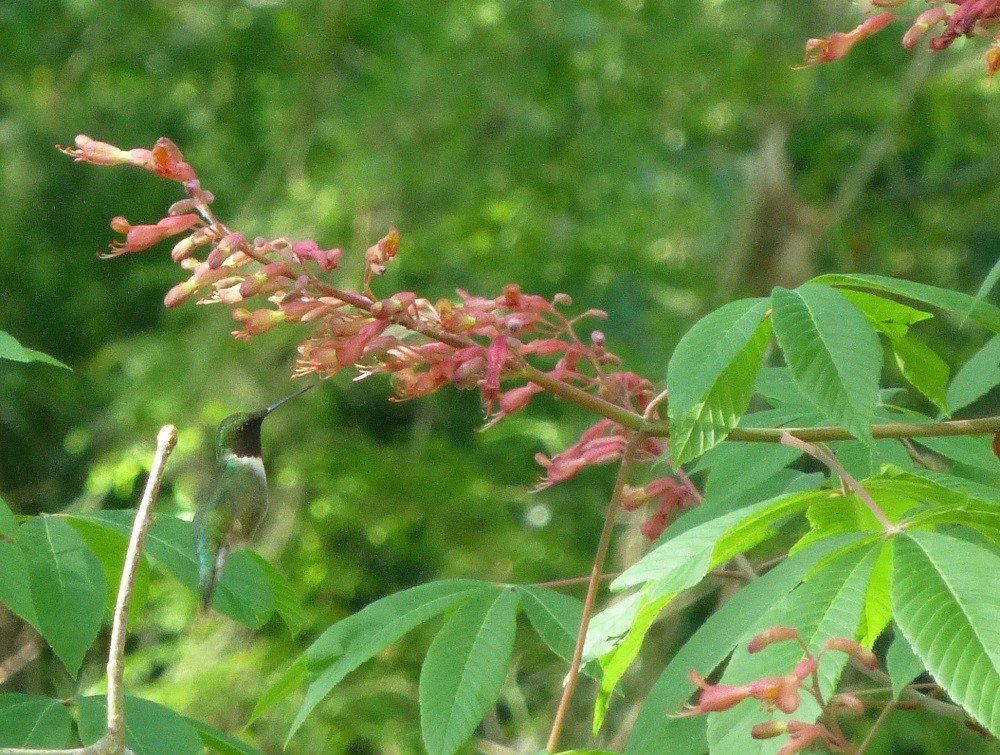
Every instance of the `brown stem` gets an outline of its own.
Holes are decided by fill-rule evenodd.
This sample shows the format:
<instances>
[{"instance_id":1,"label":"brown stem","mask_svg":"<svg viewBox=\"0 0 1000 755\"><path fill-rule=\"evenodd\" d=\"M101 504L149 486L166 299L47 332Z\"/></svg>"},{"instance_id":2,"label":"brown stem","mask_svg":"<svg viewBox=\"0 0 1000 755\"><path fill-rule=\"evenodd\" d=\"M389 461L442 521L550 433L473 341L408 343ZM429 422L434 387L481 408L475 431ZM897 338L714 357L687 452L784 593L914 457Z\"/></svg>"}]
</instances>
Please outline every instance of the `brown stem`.
<instances>
[{"instance_id":1,"label":"brown stem","mask_svg":"<svg viewBox=\"0 0 1000 755\"><path fill-rule=\"evenodd\" d=\"M629 442L623 454L614 485L613 492L605 513L605 517L593 563L592 570L589 580L575 646L563 691L553 722L546 748L549 753L556 752L569 707L578 678L589 623L595 607L597 593L617 516L621 507L622 494L638 447L645 438L642 434L636 434Z\"/></svg>"},{"instance_id":2,"label":"brown stem","mask_svg":"<svg viewBox=\"0 0 1000 755\"><path fill-rule=\"evenodd\" d=\"M833 454L786 432L781 443L799 450L813 457L828 467L839 476L844 485L852 491L862 500L882 526L887 534L899 532L899 527L888 519L884 512L871 496L860 484L839 462Z\"/></svg>"}]
</instances>

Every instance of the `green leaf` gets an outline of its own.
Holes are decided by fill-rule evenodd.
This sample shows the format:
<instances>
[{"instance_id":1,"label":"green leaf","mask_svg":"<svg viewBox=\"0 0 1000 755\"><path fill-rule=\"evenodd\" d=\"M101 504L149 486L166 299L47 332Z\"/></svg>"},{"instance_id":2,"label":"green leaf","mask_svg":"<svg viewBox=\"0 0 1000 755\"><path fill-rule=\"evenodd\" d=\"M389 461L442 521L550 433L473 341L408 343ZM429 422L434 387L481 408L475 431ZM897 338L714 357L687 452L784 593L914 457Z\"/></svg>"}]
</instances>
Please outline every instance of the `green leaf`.
<instances>
[{"instance_id":1,"label":"green leaf","mask_svg":"<svg viewBox=\"0 0 1000 755\"><path fill-rule=\"evenodd\" d=\"M763 367L758 375L754 389L763 396L772 406L779 407L799 414L817 411L817 407L810 400L799 388L787 367ZM786 424L785 422L768 422L767 425ZM794 421L793 417L789 418L789 422ZM751 417L756 415L747 415Z\"/></svg>"},{"instance_id":2,"label":"green leaf","mask_svg":"<svg viewBox=\"0 0 1000 755\"><path fill-rule=\"evenodd\" d=\"M795 588L819 559L844 546L858 536L850 536L827 540L800 551L743 588L707 619L677 652L647 695L626 746L625 755L659 755L667 751L673 755L699 755L707 750L705 730L707 717L673 718L696 688L687 677L692 669L707 677L727 657L734 647L749 640L756 621Z\"/></svg>"},{"instance_id":3,"label":"green leaf","mask_svg":"<svg viewBox=\"0 0 1000 755\"><path fill-rule=\"evenodd\" d=\"M888 337L900 371L909 383L939 408L944 414L948 412L946 392L950 371L948 364L935 352L922 342L908 334L901 334L890 327L881 331Z\"/></svg>"},{"instance_id":4,"label":"green leaf","mask_svg":"<svg viewBox=\"0 0 1000 755\"><path fill-rule=\"evenodd\" d=\"M892 618L890 591L892 568L892 548L887 542L878 552L865 595L860 624L857 635L857 641L867 649L871 649L889 624Z\"/></svg>"},{"instance_id":5,"label":"green leaf","mask_svg":"<svg viewBox=\"0 0 1000 755\"><path fill-rule=\"evenodd\" d=\"M306 678L308 670L308 665L304 657L300 656L273 682L269 686L259 698L252 711L248 721L248 726L255 721L267 710L296 691Z\"/></svg>"},{"instance_id":6,"label":"green leaf","mask_svg":"<svg viewBox=\"0 0 1000 755\"><path fill-rule=\"evenodd\" d=\"M246 554L257 563L267 578L272 590L274 611L279 615L293 636L298 634L305 628L307 621L304 610L289 579L272 564L259 554L251 550L246 550Z\"/></svg>"},{"instance_id":7,"label":"green leaf","mask_svg":"<svg viewBox=\"0 0 1000 755\"><path fill-rule=\"evenodd\" d=\"M269 581L256 563L250 563L250 556L237 550L227 563L213 598L213 607L251 628L259 628L270 617L273 606L273 598ZM194 595L199 595L199 589L191 523L172 516L155 516L146 538L144 553L157 565L176 578ZM135 510L109 510L64 516L69 521L80 520L97 524L126 536L130 534L135 514ZM234 556L237 560L235 567L229 566Z\"/></svg>"},{"instance_id":8,"label":"green leaf","mask_svg":"<svg viewBox=\"0 0 1000 755\"><path fill-rule=\"evenodd\" d=\"M506 674L513 646L518 606L518 594L514 589L504 588L492 593L483 593L467 601L445 624L430 645L421 670L419 685L419 699L423 740L431 755L451 755L470 737L498 697Z\"/></svg>"},{"instance_id":9,"label":"green leaf","mask_svg":"<svg viewBox=\"0 0 1000 755\"><path fill-rule=\"evenodd\" d=\"M974 297L975 301L982 301L993 289L1000 278L1000 260L998 258L977 291Z\"/></svg>"},{"instance_id":10,"label":"green leaf","mask_svg":"<svg viewBox=\"0 0 1000 755\"><path fill-rule=\"evenodd\" d=\"M956 372L947 390L947 405L953 413L973 403L1000 384L1000 336L994 336Z\"/></svg>"},{"instance_id":11,"label":"green leaf","mask_svg":"<svg viewBox=\"0 0 1000 755\"><path fill-rule=\"evenodd\" d=\"M838 287L858 288L889 293L928 304L950 312L960 317L968 317L995 332L1000 332L1000 309L989 303L965 294L911 281L891 278L875 275L851 274L826 274L813 279L812 283Z\"/></svg>"},{"instance_id":12,"label":"green leaf","mask_svg":"<svg viewBox=\"0 0 1000 755\"><path fill-rule=\"evenodd\" d=\"M261 751L254 747L224 732L218 730L200 721L184 716L185 721L196 731L202 742L210 751L227 755L262 755Z\"/></svg>"},{"instance_id":13,"label":"green leaf","mask_svg":"<svg viewBox=\"0 0 1000 755\"><path fill-rule=\"evenodd\" d=\"M100 561L107 585L105 600L105 606L109 612L114 610L128 544L128 537L118 532L108 529L88 520L67 517L67 520L80 535ZM140 559L132 592L132 604L129 619L130 625L136 620L148 596L149 584L149 568L145 559Z\"/></svg>"},{"instance_id":14,"label":"green leaf","mask_svg":"<svg viewBox=\"0 0 1000 755\"><path fill-rule=\"evenodd\" d=\"M572 656L581 619L583 605L580 600L556 591L525 585L517 585L521 603L529 621L541 640L558 656L568 661Z\"/></svg>"},{"instance_id":15,"label":"green leaf","mask_svg":"<svg viewBox=\"0 0 1000 755\"><path fill-rule=\"evenodd\" d=\"M773 535L772 525L780 520L818 500L836 494L829 491L807 491L783 496L742 508L693 528L660 543L611 583L610 589L616 591L647 582L655 583L654 592L660 594L674 593L694 585L713 567L747 550Z\"/></svg>"},{"instance_id":16,"label":"green leaf","mask_svg":"<svg viewBox=\"0 0 1000 755\"><path fill-rule=\"evenodd\" d=\"M828 556L825 566L755 621L750 636L772 626L792 626L798 629L811 652L815 653L831 637L854 637L858 628L865 594L876 557L875 547L857 548L849 545L842 553ZM756 753L773 752L784 743L777 740L756 741L750 738L751 726L764 721L790 719L812 722L819 714L819 706L805 694L798 709L791 715L761 709L757 700L745 701L727 711L709 715L707 732L710 752L714 755L752 755ZM738 645L720 681L725 684L742 684L758 678L789 673L804 655L797 643L787 642L770 646L751 656L744 645ZM826 698L834 689L848 658L842 653L832 652L822 655L818 674L821 690Z\"/></svg>"},{"instance_id":17,"label":"green leaf","mask_svg":"<svg viewBox=\"0 0 1000 755\"><path fill-rule=\"evenodd\" d=\"M667 387L670 393L669 415L671 426L671 452L676 463L682 463L696 457L722 440L746 410L753 392L754 381L770 336L770 324L763 320L769 304L766 299L751 299L732 302L701 319L682 338L670 359L667 376Z\"/></svg>"},{"instance_id":18,"label":"green leaf","mask_svg":"<svg viewBox=\"0 0 1000 755\"><path fill-rule=\"evenodd\" d=\"M273 614L274 602L274 594L269 577L258 561L245 550L238 550L231 553L224 566L212 599L212 606L250 628L261 628Z\"/></svg>"},{"instance_id":19,"label":"green leaf","mask_svg":"<svg viewBox=\"0 0 1000 755\"><path fill-rule=\"evenodd\" d=\"M892 597L895 619L904 636L927 669L953 700L996 736L1000 736L1000 593L994 580L982 576L1000 574L1000 557L983 547L939 533L910 531L907 536L894 538L894 563Z\"/></svg>"},{"instance_id":20,"label":"green leaf","mask_svg":"<svg viewBox=\"0 0 1000 755\"><path fill-rule=\"evenodd\" d=\"M882 350L871 326L863 315L837 291L823 286L807 284L793 291L779 287L771 294L774 305L773 318L775 333L795 382L825 414L832 423L842 426L859 439L870 441L872 424L878 397L878 383L882 362Z\"/></svg>"},{"instance_id":21,"label":"green leaf","mask_svg":"<svg viewBox=\"0 0 1000 755\"><path fill-rule=\"evenodd\" d=\"M72 734L72 717L68 709L61 701L28 694L11 693L0 695L0 747L51 748L65 748L70 741Z\"/></svg>"},{"instance_id":22,"label":"green leaf","mask_svg":"<svg viewBox=\"0 0 1000 755\"><path fill-rule=\"evenodd\" d=\"M706 481L704 492L706 500L718 500L739 497L763 483L801 456L802 452L797 449L780 444L770 444L730 442L717 446L717 450L726 449L727 453L717 458Z\"/></svg>"},{"instance_id":23,"label":"green leaf","mask_svg":"<svg viewBox=\"0 0 1000 755\"><path fill-rule=\"evenodd\" d=\"M0 536L4 536L11 539L16 539L18 528L17 522L12 512L5 502L0 497Z\"/></svg>"},{"instance_id":24,"label":"green leaf","mask_svg":"<svg viewBox=\"0 0 1000 755\"><path fill-rule=\"evenodd\" d=\"M46 354L23 346L12 336L4 331L0 331L0 360L4 359L21 363L40 362L66 369L70 369L67 365Z\"/></svg>"},{"instance_id":25,"label":"green leaf","mask_svg":"<svg viewBox=\"0 0 1000 755\"><path fill-rule=\"evenodd\" d=\"M900 325L904 334L909 326L933 318L932 314L903 304L893 300L860 291L845 289L839 292L859 309L871 323L881 325Z\"/></svg>"},{"instance_id":26,"label":"green leaf","mask_svg":"<svg viewBox=\"0 0 1000 755\"><path fill-rule=\"evenodd\" d=\"M87 547L83 539L67 522L49 515L41 515L20 526L18 539L25 556L30 582L32 599L37 615L39 631L72 676L76 676L85 655L96 637L101 625L107 588L100 561Z\"/></svg>"},{"instance_id":27,"label":"green leaf","mask_svg":"<svg viewBox=\"0 0 1000 755\"><path fill-rule=\"evenodd\" d=\"M488 583L464 579L460 580L445 580L421 585L376 601L355 614L329 627L303 654L309 669L317 671L308 688L306 695L286 737L286 745L317 704L349 673L397 640L412 629L455 605L483 593L495 594L496 588Z\"/></svg>"},{"instance_id":28,"label":"green leaf","mask_svg":"<svg viewBox=\"0 0 1000 755\"><path fill-rule=\"evenodd\" d=\"M891 680L893 692L893 699L898 699L903 689L917 677L924 672L924 664L914 652L906 638L897 627L886 657L887 670Z\"/></svg>"},{"instance_id":29,"label":"green leaf","mask_svg":"<svg viewBox=\"0 0 1000 755\"><path fill-rule=\"evenodd\" d=\"M602 673L600 685L594 708L592 733L596 737L602 726L616 686L640 651L645 637L650 628L663 609L673 598L675 594L671 594L654 598L643 603L636 613L631 626L624 638L613 650L600 658Z\"/></svg>"},{"instance_id":30,"label":"green leaf","mask_svg":"<svg viewBox=\"0 0 1000 755\"><path fill-rule=\"evenodd\" d=\"M146 699L126 696L124 709L126 746L137 755L202 755L204 748L198 733L187 719L170 709ZM95 742L106 734L106 700L104 696L81 697L78 701L78 726L81 739L86 746Z\"/></svg>"},{"instance_id":31,"label":"green leaf","mask_svg":"<svg viewBox=\"0 0 1000 755\"><path fill-rule=\"evenodd\" d=\"M0 603L4 604L13 613L26 621L37 629L39 623L32 596L30 577L25 554L17 544L0 539L0 596Z\"/></svg>"}]
</instances>

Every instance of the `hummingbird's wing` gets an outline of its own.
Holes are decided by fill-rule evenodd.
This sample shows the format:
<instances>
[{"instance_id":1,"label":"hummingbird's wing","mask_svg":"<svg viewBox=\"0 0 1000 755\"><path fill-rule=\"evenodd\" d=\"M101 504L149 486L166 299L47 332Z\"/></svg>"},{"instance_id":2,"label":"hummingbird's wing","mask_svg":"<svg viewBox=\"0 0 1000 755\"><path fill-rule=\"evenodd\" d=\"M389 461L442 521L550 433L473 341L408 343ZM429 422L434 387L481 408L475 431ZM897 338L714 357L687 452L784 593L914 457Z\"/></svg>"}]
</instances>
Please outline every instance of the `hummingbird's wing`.
<instances>
[{"instance_id":1,"label":"hummingbird's wing","mask_svg":"<svg viewBox=\"0 0 1000 755\"><path fill-rule=\"evenodd\" d=\"M224 461L209 496L198 507L193 522L197 567L203 607L210 605L212 594L229 552L233 546L245 541L253 535L267 507L267 489L262 467L250 467L244 462L234 457Z\"/></svg>"}]
</instances>

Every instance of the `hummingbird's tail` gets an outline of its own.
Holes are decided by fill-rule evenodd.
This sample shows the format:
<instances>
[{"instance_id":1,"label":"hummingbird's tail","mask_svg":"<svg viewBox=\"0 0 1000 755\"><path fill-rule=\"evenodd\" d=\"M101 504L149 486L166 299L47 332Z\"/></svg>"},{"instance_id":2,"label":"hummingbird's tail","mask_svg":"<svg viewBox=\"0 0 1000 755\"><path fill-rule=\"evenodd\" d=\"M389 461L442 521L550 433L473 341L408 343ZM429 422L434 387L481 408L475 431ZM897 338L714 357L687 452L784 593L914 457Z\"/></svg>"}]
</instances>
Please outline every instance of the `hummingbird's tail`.
<instances>
[{"instance_id":1,"label":"hummingbird's tail","mask_svg":"<svg viewBox=\"0 0 1000 755\"><path fill-rule=\"evenodd\" d=\"M211 604L212 596L219 577L229 552L229 547L224 537L206 520L212 518L200 510L196 514L193 522L195 551L197 566L202 610L207 610Z\"/></svg>"},{"instance_id":2,"label":"hummingbird's tail","mask_svg":"<svg viewBox=\"0 0 1000 755\"><path fill-rule=\"evenodd\" d=\"M199 583L201 594L201 609L206 612L211 605L215 587L229 553L228 544L222 543L213 557L209 554L205 567L199 557Z\"/></svg>"}]
</instances>

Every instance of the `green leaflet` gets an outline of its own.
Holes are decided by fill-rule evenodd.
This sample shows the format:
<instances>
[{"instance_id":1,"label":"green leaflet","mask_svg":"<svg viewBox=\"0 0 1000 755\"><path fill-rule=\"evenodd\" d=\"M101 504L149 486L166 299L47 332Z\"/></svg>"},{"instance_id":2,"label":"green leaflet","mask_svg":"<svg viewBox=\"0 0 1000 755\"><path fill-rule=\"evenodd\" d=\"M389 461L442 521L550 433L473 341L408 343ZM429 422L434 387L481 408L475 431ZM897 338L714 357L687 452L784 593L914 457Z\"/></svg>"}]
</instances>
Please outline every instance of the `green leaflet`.
<instances>
[{"instance_id":1,"label":"green leaflet","mask_svg":"<svg viewBox=\"0 0 1000 755\"><path fill-rule=\"evenodd\" d=\"M1000 336L994 336L956 372L947 389L946 399L947 405L953 413L973 403L1000 384Z\"/></svg>"},{"instance_id":2,"label":"green leaflet","mask_svg":"<svg viewBox=\"0 0 1000 755\"><path fill-rule=\"evenodd\" d=\"M659 755L665 751L675 755L699 755L707 750L705 717L673 718L696 688L688 679L688 672L692 669L707 677L729 654L735 646L745 642L751 637L755 622L797 586L808 571L823 557L842 547L859 536L832 538L804 549L744 587L702 624L673 657L647 696L626 746L625 755Z\"/></svg>"},{"instance_id":3,"label":"green leaflet","mask_svg":"<svg viewBox=\"0 0 1000 755\"><path fill-rule=\"evenodd\" d=\"M38 629L38 620L31 591L31 585L26 558L24 553L17 543L0 539L0 573L3 577L0 581L0 603L6 605L9 610Z\"/></svg>"},{"instance_id":4,"label":"green leaflet","mask_svg":"<svg viewBox=\"0 0 1000 755\"><path fill-rule=\"evenodd\" d=\"M764 320L768 305L766 298L732 302L713 312L694 325L679 342L668 365L667 386L670 393L671 451L675 462L680 464L696 457L721 441L736 424L748 406L754 383L770 334L770 323Z\"/></svg>"},{"instance_id":5,"label":"green leaflet","mask_svg":"<svg viewBox=\"0 0 1000 755\"><path fill-rule=\"evenodd\" d=\"M125 702L125 744L137 755L202 755L204 748L200 736L188 720L171 709L148 700L126 695ZM102 696L78 698L78 724L80 736L84 744L93 744L106 733L106 699Z\"/></svg>"},{"instance_id":6,"label":"green leaflet","mask_svg":"<svg viewBox=\"0 0 1000 755\"><path fill-rule=\"evenodd\" d=\"M965 294L911 281L875 275L851 274L826 274L813 279L812 283L830 286L856 288L885 292L922 302L950 312L962 318L967 317L995 332L1000 333L1000 309L987 302Z\"/></svg>"},{"instance_id":7,"label":"green leaflet","mask_svg":"<svg viewBox=\"0 0 1000 755\"><path fill-rule=\"evenodd\" d=\"M901 631L896 627L894 631L894 636L886 657L886 667L892 683L893 693L893 698L898 699L903 689L924 671L924 664L916 655Z\"/></svg>"},{"instance_id":8,"label":"green leaflet","mask_svg":"<svg viewBox=\"0 0 1000 755\"><path fill-rule=\"evenodd\" d=\"M299 666L298 662L265 693L264 698L275 699L270 693L276 686L286 687L292 679L301 677L307 669L313 673L306 695L286 737L286 744L312 711L346 675L414 628L451 607L483 593L495 593L496 588L488 583L471 580L444 580L415 587L379 600L328 628L302 655L306 667ZM259 715L263 708L259 702L254 714Z\"/></svg>"},{"instance_id":9,"label":"green leaflet","mask_svg":"<svg viewBox=\"0 0 1000 755\"><path fill-rule=\"evenodd\" d=\"M87 547L83 539L67 522L49 515L42 515L27 522L19 528L18 543L23 551L30 580L31 594L38 621L37 628L72 676L76 675L101 626L107 588L100 561Z\"/></svg>"},{"instance_id":10,"label":"green leaflet","mask_svg":"<svg viewBox=\"0 0 1000 755\"><path fill-rule=\"evenodd\" d=\"M755 621L747 636L751 636L769 627L781 625L796 627L812 652L816 652L829 638L840 636L854 637L859 625L865 593L876 558L876 546L857 548L848 546L843 552L828 557L825 566ZM708 746L713 755L753 755L757 753L773 753L784 744L780 739L759 741L749 738L752 726L763 721L789 719L812 721L819 713L818 705L809 696L804 696L798 710L789 716L776 711L762 710L756 700L745 701L727 711L708 715ZM742 645L737 647L721 679L722 684L740 684L763 677L788 673L804 655L797 643L787 642L773 645L751 656ZM820 690L827 696L835 687L848 658L842 653L824 653L819 669Z\"/></svg>"},{"instance_id":11,"label":"green leaflet","mask_svg":"<svg viewBox=\"0 0 1000 755\"><path fill-rule=\"evenodd\" d=\"M813 284L806 284L793 291L777 287L772 294L774 331L796 384L826 416L830 422L845 427L854 437L871 442L871 428L878 399L878 381L882 364L882 349L871 326L859 310L838 292L830 288Z\"/></svg>"},{"instance_id":12,"label":"green leaflet","mask_svg":"<svg viewBox=\"0 0 1000 755\"><path fill-rule=\"evenodd\" d=\"M1000 736L1000 593L994 580L982 576L1000 574L1000 557L991 551L964 540L933 532L910 531L907 536L894 538L894 561L892 599L895 620L909 644L935 679L968 713L996 736Z\"/></svg>"},{"instance_id":13,"label":"green leaflet","mask_svg":"<svg viewBox=\"0 0 1000 755\"><path fill-rule=\"evenodd\" d=\"M518 606L518 593L512 588L502 588L489 592L483 592L464 603L445 624L431 643L421 668L419 691L421 727L424 742L430 755L452 755L472 734L498 697L505 677L513 647Z\"/></svg>"},{"instance_id":14,"label":"green leaflet","mask_svg":"<svg viewBox=\"0 0 1000 755\"><path fill-rule=\"evenodd\" d=\"M652 583L652 594L664 594L680 591L697 583L711 568L756 545L773 535L772 525L787 516L833 493L813 490L785 495L742 508L688 530L657 545L611 584L611 590L620 590L640 584Z\"/></svg>"},{"instance_id":15,"label":"green leaflet","mask_svg":"<svg viewBox=\"0 0 1000 755\"><path fill-rule=\"evenodd\" d=\"M889 339L899 369L909 383L945 413L949 411L947 404L946 393L950 372L948 364L935 352L921 341L908 334L899 332L898 327L879 328Z\"/></svg>"},{"instance_id":16,"label":"green leaflet","mask_svg":"<svg viewBox=\"0 0 1000 755\"><path fill-rule=\"evenodd\" d=\"M72 717L68 708L60 700L25 694L14 693L0 695L0 747L9 748L65 748L70 741L72 734Z\"/></svg>"},{"instance_id":17,"label":"green leaflet","mask_svg":"<svg viewBox=\"0 0 1000 755\"><path fill-rule=\"evenodd\" d=\"M39 362L66 369L70 369L66 364L44 353L24 347L12 336L4 331L0 331L0 360L7 360L24 363Z\"/></svg>"},{"instance_id":18,"label":"green leaflet","mask_svg":"<svg viewBox=\"0 0 1000 755\"><path fill-rule=\"evenodd\" d=\"M88 547L100 561L107 585L105 605L109 612L113 611L117 596L128 544L128 537L120 533L83 519L67 518L69 522L85 541ZM140 558L132 590L132 602L129 619L130 625L135 621L147 599L149 588L149 568L145 558Z\"/></svg>"},{"instance_id":19,"label":"green leaflet","mask_svg":"<svg viewBox=\"0 0 1000 755\"><path fill-rule=\"evenodd\" d=\"M230 735L216 729L200 721L187 717L183 719L193 728L194 728L205 746L210 752L221 753L221 755L262 755L260 750Z\"/></svg>"},{"instance_id":20,"label":"green leaflet","mask_svg":"<svg viewBox=\"0 0 1000 755\"><path fill-rule=\"evenodd\" d=\"M519 585L515 586L520 596L521 606L539 637L555 654L567 661L571 659L575 644L581 618L583 605L580 600L556 591L525 585Z\"/></svg>"},{"instance_id":21,"label":"green leaflet","mask_svg":"<svg viewBox=\"0 0 1000 755\"><path fill-rule=\"evenodd\" d=\"M254 551L246 550L246 555L256 562L267 578L272 590L274 611L280 616L292 635L298 635L306 625L307 621L304 610L289 579L271 563Z\"/></svg>"},{"instance_id":22,"label":"green leaflet","mask_svg":"<svg viewBox=\"0 0 1000 755\"><path fill-rule=\"evenodd\" d=\"M15 518L12 512L5 502L0 497L0 536L4 536L11 539L16 539L18 526Z\"/></svg>"},{"instance_id":23,"label":"green leaflet","mask_svg":"<svg viewBox=\"0 0 1000 755\"><path fill-rule=\"evenodd\" d=\"M932 314L909 306L896 301L861 291L845 289L839 292L859 309L871 323L879 325L896 325L903 326L902 333L911 325L933 318Z\"/></svg>"}]
</instances>

